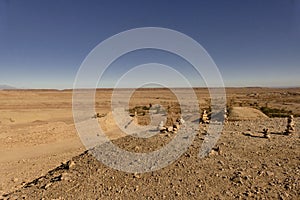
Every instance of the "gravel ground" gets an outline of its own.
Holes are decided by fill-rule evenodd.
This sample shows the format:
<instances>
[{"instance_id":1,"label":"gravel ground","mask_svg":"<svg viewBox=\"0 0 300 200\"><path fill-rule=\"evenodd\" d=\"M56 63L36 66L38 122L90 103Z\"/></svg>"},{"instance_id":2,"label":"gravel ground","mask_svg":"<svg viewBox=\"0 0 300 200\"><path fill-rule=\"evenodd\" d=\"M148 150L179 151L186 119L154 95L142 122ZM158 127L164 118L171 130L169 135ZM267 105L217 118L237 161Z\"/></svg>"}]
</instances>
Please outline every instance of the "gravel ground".
<instances>
[{"instance_id":1,"label":"gravel ground","mask_svg":"<svg viewBox=\"0 0 300 200\"><path fill-rule=\"evenodd\" d=\"M193 143L181 157L166 167L156 171L137 174L118 171L104 165L87 152L73 158L68 162L61 165L39 178L23 185L21 189L11 193L3 195L0 199L249 199L300 199L300 119L296 117L296 132L288 136L282 134L286 125L286 119L274 118L262 120L230 122L226 124L216 145L208 156L202 159L197 156L206 134L207 125L201 125ZM175 135L167 134L159 134L147 139L140 139L132 137L125 137L112 141L122 149L134 152L150 152L158 149L170 142ZM269 128L271 135L270 139L263 138L262 128Z\"/></svg>"}]
</instances>

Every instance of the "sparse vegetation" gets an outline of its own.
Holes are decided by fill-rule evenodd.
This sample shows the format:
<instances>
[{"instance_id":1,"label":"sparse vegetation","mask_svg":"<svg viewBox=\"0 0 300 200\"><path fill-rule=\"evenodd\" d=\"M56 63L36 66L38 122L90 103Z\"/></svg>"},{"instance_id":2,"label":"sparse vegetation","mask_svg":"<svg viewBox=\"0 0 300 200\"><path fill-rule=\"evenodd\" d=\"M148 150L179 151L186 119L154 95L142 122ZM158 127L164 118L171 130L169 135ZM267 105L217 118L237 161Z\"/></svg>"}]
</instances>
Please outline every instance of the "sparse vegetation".
<instances>
[{"instance_id":1,"label":"sparse vegetation","mask_svg":"<svg viewBox=\"0 0 300 200\"><path fill-rule=\"evenodd\" d=\"M294 114L292 113L294 112L283 109L271 108L264 106L266 107L261 107L260 110L269 117L281 117L279 118L289 117L287 116Z\"/></svg>"}]
</instances>

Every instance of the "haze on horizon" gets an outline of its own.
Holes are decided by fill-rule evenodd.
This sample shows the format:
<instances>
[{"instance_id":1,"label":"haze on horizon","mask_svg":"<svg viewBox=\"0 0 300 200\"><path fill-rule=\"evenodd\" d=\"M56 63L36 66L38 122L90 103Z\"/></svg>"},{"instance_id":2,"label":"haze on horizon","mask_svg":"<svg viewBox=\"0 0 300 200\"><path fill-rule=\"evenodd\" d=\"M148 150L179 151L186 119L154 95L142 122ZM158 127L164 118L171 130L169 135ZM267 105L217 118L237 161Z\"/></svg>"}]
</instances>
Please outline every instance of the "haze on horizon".
<instances>
[{"instance_id":1,"label":"haze on horizon","mask_svg":"<svg viewBox=\"0 0 300 200\"><path fill-rule=\"evenodd\" d=\"M172 29L183 33L194 39L205 48L217 65L227 87L251 87L255 86L270 87L300 87L300 1L270 0L263 1L257 0L241 1L237 0L225 1L221 0L203 1L140 1L136 0L118 1L50 0L41 1L35 0L20 1L14 0L2 0L0 4L0 85L9 85L19 88L50 88L57 89L72 88L77 71L89 52L104 40L118 33L129 29L143 27L160 27ZM194 87L205 87L205 83L199 74L194 73L191 65L180 57L167 52L148 49L128 53L116 60L104 74L103 81L98 87L113 87L118 77L135 66L147 63L162 63L182 72ZM173 87L180 87L181 83L167 76ZM157 76L157 72L150 72L147 76ZM129 83L126 87L131 87Z\"/></svg>"}]
</instances>

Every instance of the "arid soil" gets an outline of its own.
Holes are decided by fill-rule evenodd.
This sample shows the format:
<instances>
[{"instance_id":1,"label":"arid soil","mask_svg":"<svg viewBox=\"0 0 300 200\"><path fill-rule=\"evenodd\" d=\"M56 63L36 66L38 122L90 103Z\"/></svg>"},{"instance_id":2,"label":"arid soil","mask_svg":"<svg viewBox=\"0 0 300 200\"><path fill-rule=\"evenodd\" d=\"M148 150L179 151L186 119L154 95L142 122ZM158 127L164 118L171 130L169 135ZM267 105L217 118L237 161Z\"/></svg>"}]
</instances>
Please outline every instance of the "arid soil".
<instances>
[{"instance_id":1,"label":"arid soil","mask_svg":"<svg viewBox=\"0 0 300 200\"><path fill-rule=\"evenodd\" d=\"M198 158L199 149L206 134L207 125L200 125L194 142L186 153L170 165L158 171L139 174L133 174L118 171L105 166L88 153L82 144L76 132L72 117L72 91L39 90L15 91L0 91L0 194L4 195L2 199L119 199L175 199L230 199L235 198L296 199L300 199L300 157L299 118L296 118L296 132L290 136L283 135L286 124L286 118L262 118L243 121L229 121L225 126L221 136L215 148L208 157L202 159ZM250 107L255 108L264 107L291 110L295 116L300 114L300 89L236 88L230 88L226 90L228 107ZM137 140L131 136L123 137L115 125L107 126L107 120L100 118L98 123L106 125L106 133L117 145L126 150L140 152L152 151L168 143L174 135L166 133L142 140ZM130 106L143 106L151 104L176 105L175 95L165 89L144 89L135 93L130 101ZM110 110L110 100L111 90L98 90L96 97L96 110L101 114L107 114ZM209 96L206 89L196 89L200 109L209 109ZM262 138L262 128L269 128L271 132L271 139Z\"/></svg>"}]
</instances>

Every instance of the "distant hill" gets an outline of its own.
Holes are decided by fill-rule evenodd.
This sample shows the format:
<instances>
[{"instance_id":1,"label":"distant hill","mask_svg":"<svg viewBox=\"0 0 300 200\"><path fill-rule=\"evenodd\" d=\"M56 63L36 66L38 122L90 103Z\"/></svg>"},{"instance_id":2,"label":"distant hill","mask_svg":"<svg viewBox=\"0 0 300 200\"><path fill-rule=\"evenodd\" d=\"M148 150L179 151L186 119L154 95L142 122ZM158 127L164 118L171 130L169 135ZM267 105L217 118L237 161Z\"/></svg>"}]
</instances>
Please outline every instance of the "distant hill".
<instances>
[{"instance_id":1,"label":"distant hill","mask_svg":"<svg viewBox=\"0 0 300 200\"><path fill-rule=\"evenodd\" d=\"M0 85L0 90L9 89L18 89L12 86L6 85L2 84L4 85Z\"/></svg>"}]
</instances>

